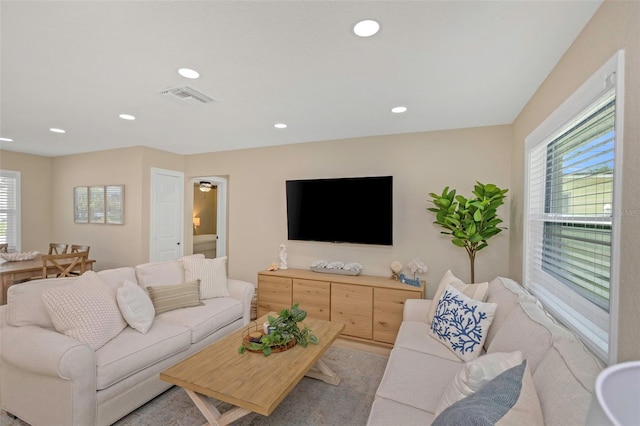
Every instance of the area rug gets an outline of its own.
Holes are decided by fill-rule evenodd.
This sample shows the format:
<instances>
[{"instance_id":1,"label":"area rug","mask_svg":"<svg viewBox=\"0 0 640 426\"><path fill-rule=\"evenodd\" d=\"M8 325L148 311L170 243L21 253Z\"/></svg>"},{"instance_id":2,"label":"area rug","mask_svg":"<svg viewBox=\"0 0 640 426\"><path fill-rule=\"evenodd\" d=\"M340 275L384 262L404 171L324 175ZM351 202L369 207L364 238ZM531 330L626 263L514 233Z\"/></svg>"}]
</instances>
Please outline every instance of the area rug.
<instances>
[{"instance_id":1,"label":"area rug","mask_svg":"<svg viewBox=\"0 0 640 426\"><path fill-rule=\"evenodd\" d=\"M233 423L238 426L261 425L276 425L281 426L292 425L365 425L378 386L383 374L388 359L386 356L343 347L331 346L325 354L325 359L334 371L339 374L341 381L337 387L305 376L269 417L254 413L250 414ZM114 426L188 426L205 424L206 420L181 388L173 387L114 424ZM0 415L0 426L26 426L23 421L10 419L3 411ZM229 409L229 404L216 402L218 409L223 412Z\"/></svg>"}]
</instances>

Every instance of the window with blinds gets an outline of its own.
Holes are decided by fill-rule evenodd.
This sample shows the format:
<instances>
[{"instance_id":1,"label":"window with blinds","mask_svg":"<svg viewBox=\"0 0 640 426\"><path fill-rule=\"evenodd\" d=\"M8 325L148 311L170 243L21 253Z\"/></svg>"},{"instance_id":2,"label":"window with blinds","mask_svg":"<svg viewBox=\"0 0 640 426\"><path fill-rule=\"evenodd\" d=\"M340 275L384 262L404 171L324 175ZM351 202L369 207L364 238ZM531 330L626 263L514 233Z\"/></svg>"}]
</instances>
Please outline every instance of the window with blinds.
<instances>
[{"instance_id":1,"label":"window with blinds","mask_svg":"<svg viewBox=\"0 0 640 426\"><path fill-rule=\"evenodd\" d=\"M616 165L620 142L616 130L618 108L615 69L598 73L557 111L527 139L527 181L524 262L524 285L533 292L554 315L577 332L593 350L605 359L609 358L611 319L611 311L618 308L611 303L612 292L615 288L615 211L614 182L617 174Z\"/></svg>"},{"instance_id":2,"label":"window with blinds","mask_svg":"<svg viewBox=\"0 0 640 426\"><path fill-rule=\"evenodd\" d=\"M4 170L0 170L0 243L8 243L10 251L20 250L20 204L19 200L20 188L20 172Z\"/></svg>"}]
</instances>

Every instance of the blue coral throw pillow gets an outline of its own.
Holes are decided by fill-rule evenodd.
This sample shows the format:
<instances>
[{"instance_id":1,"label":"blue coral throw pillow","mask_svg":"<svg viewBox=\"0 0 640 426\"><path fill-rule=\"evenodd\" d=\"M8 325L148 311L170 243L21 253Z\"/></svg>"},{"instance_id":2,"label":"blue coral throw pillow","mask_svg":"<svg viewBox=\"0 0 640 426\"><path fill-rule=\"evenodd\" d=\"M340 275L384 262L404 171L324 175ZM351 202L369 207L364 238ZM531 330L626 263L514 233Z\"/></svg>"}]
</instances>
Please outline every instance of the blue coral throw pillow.
<instances>
[{"instance_id":1,"label":"blue coral throw pillow","mask_svg":"<svg viewBox=\"0 0 640 426\"><path fill-rule=\"evenodd\" d=\"M444 344L459 357L465 361L469 361L479 356L495 313L497 303L486 303L470 298L453 287L448 285L438 301L430 331L433 336Z\"/></svg>"}]
</instances>

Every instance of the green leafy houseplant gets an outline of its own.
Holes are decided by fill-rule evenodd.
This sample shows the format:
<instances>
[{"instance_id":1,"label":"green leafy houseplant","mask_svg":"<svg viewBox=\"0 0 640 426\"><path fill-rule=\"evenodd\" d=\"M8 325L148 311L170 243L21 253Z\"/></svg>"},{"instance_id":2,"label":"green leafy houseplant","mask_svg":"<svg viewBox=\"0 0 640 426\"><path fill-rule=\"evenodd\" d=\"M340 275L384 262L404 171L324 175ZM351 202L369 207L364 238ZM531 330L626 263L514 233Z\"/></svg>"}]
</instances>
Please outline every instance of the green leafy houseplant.
<instances>
[{"instance_id":1,"label":"green leafy houseplant","mask_svg":"<svg viewBox=\"0 0 640 426\"><path fill-rule=\"evenodd\" d=\"M244 344L238 348L238 353L243 354L248 349L252 351L262 351L265 356L271 355L273 347L285 346L291 341L295 339L297 343L306 348L309 343L318 344L319 340L306 325L302 324L301 328L300 323L306 318L307 312L299 308L299 304L295 303L290 309L284 309L280 311L277 318L268 315L268 322L270 326L274 328L270 333L262 336L258 342L250 342L247 348Z\"/></svg>"},{"instance_id":2,"label":"green leafy houseplant","mask_svg":"<svg viewBox=\"0 0 640 426\"><path fill-rule=\"evenodd\" d=\"M451 235L453 244L466 249L470 260L471 274L471 283L475 281L474 268L476 253L480 250L488 246L487 240L505 229L498 226L502 221L497 214L497 210L504 202L508 189L502 189L493 184L483 184L477 181L473 191L475 197L469 198L456 194L456 190L449 191L449 186L445 187L441 195L430 193L434 207L428 208L429 211L436 213L436 219L434 223L446 229L440 233Z\"/></svg>"}]
</instances>

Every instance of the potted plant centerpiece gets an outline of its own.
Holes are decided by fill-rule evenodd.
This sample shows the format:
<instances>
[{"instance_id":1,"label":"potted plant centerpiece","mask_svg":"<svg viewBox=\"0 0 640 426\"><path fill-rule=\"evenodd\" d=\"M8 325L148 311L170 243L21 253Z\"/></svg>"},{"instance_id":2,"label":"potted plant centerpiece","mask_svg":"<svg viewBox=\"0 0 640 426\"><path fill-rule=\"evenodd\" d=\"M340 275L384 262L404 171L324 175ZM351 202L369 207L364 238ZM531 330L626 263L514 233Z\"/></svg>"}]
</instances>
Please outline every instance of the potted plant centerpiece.
<instances>
[{"instance_id":1,"label":"potted plant centerpiece","mask_svg":"<svg viewBox=\"0 0 640 426\"><path fill-rule=\"evenodd\" d=\"M252 338L244 339L242 344L238 349L239 354L244 354L246 350L254 352L262 352L266 357L276 350L280 350L291 347L297 344L307 347L309 343L318 344L319 340L306 325L300 324L307 317L307 312L299 308L299 304L295 303L290 309L284 309L280 311L277 318L268 315L269 333L265 334L258 338Z\"/></svg>"}]
</instances>

